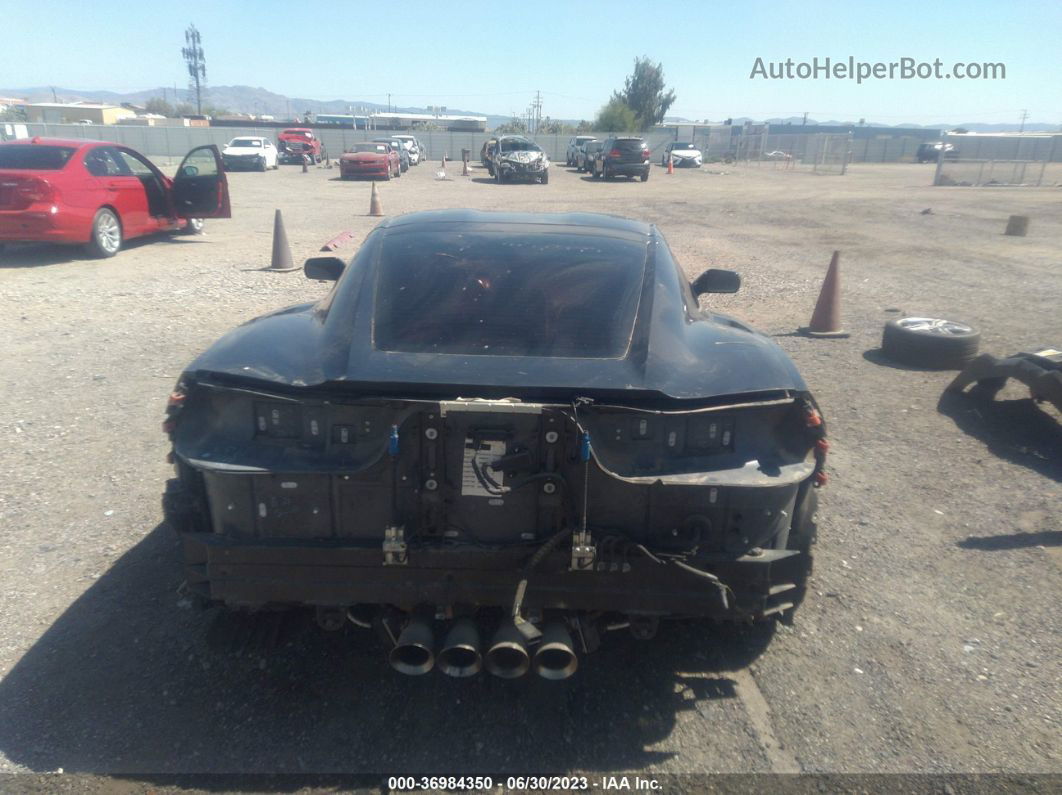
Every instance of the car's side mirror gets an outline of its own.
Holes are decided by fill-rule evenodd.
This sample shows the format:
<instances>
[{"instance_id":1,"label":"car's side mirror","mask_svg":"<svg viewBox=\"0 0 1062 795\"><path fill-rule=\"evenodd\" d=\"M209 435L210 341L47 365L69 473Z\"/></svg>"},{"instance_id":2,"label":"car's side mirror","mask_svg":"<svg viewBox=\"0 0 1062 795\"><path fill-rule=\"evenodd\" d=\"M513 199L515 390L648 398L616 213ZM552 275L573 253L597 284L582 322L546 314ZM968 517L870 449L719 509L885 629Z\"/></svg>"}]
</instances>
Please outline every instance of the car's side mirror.
<instances>
[{"instance_id":1,"label":"car's side mirror","mask_svg":"<svg viewBox=\"0 0 1062 795\"><path fill-rule=\"evenodd\" d=\"M691 287L694 295L698 297L706 293L735 293L740 289L741 281L740 275L734 271L719 269L709 269L704 272L692 282Z\"/></svg>"},{"instance_id":2,"label":"car's side mirror","mask_svg":"<svg viewBox=\"0 0 1062 795\"><path fill-rule=\"evenodd\" d=\"M304 264L304 275L309 279L321 281L335 281L339 279L345 268L345 264L342 259L333 256L313 257L306 260Z\"/></svg>"}]
</instances>

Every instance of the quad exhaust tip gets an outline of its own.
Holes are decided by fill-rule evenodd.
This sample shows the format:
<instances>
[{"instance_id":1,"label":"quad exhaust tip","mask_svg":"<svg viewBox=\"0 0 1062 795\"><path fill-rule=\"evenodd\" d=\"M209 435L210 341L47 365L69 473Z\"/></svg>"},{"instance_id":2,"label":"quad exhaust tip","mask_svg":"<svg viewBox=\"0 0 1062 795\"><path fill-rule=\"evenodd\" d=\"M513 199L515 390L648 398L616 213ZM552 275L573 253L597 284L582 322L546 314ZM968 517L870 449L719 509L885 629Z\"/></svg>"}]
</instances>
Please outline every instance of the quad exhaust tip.
<instances>
[{"instance_id":1,"label":"quad exhaust tip","mask_svg":"<svg viewBox=\"0 0 1062 795\"><path fill-rule=\"evenodd\" d=\"M485 666L490 673L501 678L514 679L522 676L530 669L530 656L528 652L526 639L517 626L511 621L507 621L499 627L493 638L485 659Z\"/></svg>"},{"instance_id":2,"label":"quad exhaust tip","mask_svg":"<svg viewBox=\"0 0 1062 795\"><path fill-rule=\"evenodd\" d=\"M571 635L563 621L551 621L543 627L540 640L533 654L529 651L527 639L512 620L502 623L493 636L490 647L483 654L479 630L475 621L467 617L456 620L447 633L437 659L439 669L446 675L458 678L474 676L485 667L493 675L506 679L517 679L531 670L546 680L565 680L578 670L578 658ZM431 623L422 617L414 617L407 622L389 655L389 662L394 669L402 674L415 676L429 673L436 664L435 639Z\"/></svg>"},{"instance_id":3,"label":"quad exhaust tip","mask_svg":"<svg viewBox=\"0 0 1062 795\"><path fill-rule=\"evenodd\" d=\"M480 649L481 645L478 627L471 618L463 618L456 621L446 636L443 647L438 656L438 667L446 675L459 678L473 676L482 669L483 659Z\"/></svg>"},{"instance_id":4,"label":"quad exhaust tip","mask_svg":"<svg viewBox=\"0 0 1062 795\"><path fill-rule=\"evenodd\" d=\"M389 656L390 663L395 670L407 675L421 675L430 672L435 662L434 651L434 636L430 624L422 618L413 618L406 624Z\"/></svg>"},{"instance_id":5,"label":"quad exhaust tip","mask_svg":"<svg viewBox=\"0 0 1062 795\"><path fill-rule=\"evenodd\" d=\"M540 676L549 680L560 680L567 679L575 673L578 667L578 659L571 636L563 622L555 621L546 625L543 629L539 645L533 658L532 669Z\"/></svg>"}]
</instances>

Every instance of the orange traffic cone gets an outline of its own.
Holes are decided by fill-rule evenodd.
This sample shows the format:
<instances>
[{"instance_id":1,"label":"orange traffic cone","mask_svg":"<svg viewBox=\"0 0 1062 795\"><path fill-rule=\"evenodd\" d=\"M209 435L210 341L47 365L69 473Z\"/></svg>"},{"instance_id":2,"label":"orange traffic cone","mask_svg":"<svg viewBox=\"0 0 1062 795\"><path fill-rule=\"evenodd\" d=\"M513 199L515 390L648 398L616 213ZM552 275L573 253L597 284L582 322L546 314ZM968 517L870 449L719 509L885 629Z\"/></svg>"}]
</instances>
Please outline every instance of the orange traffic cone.
<instances>
[{"instance_id":1,"label":"orange traffic cone","mask_svg":"<svg viewBox=\"0 0 1062 795\"><path fill-rule=\"evenodd\" d=\"M370 216L379 217L384 215L375 182L373 180L371 188L370 206L369 213Z\"/></svg>"},{"instance_id":2,"label":"orange traffic cone","mask_svg":"<svg viewBox=\"0 0 1062 795\"><path fill-rule=\"evenodd\" d=\"M294 265L282 218L281 210L277 209L275 213L271 263L267 270L275 272L289 272L297 269Z\"/></svg>"},{"instance_id":3,"label":"orange traffic cone","mask_svg":"<svg viewBox=\"0 0 1062 795\"><path fill-rule=\"evenodd\" d=\"M674 174L674 168L673 157L669 154L667 165L667 174Z\"/></svg>"},{"instance_id":4,"label":"orange traffic cone","mask_svg":"<svg viewBox=\"0 0 1062 795\"><path fill-rule=\"evenodd\" d=\"M839 251L834 251L809 325L801 332L814 337L846 337L850 335L842 329L840 317L840 284Z\"/></svg>"}]
</instances>

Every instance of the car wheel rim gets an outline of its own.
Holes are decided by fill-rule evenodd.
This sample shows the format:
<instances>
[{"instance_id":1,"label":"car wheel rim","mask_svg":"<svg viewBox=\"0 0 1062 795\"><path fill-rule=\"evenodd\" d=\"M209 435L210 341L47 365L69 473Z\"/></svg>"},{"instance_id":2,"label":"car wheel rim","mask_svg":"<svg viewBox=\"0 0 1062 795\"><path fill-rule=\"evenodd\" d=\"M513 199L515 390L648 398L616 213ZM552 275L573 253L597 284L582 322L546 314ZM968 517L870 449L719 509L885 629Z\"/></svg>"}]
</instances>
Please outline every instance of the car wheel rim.
<instances>
[{"instance_id":1,"label":"car wheel rim","mask_svg":"<svg viewBox=\"0 0 1062 795\"><path fill-rule=\"evenodd\" d=\"M974 329L964 324L944 319L930 318L905 318L897 321L899 326L907 330L946 336L971 333Z\"/></svg>"},{"instance_id":2,"label":"car wheel rim","mask_svg":"<svg viewBox=\"0 0 1062 795\"><path fill-rule=\"evenodd\" d=\"M118 250L121 238L120 229L116 218L111 214L102 215L97 224L96 236L99 246L104 250L110 253Z\"/></svg>"}]
</instances>

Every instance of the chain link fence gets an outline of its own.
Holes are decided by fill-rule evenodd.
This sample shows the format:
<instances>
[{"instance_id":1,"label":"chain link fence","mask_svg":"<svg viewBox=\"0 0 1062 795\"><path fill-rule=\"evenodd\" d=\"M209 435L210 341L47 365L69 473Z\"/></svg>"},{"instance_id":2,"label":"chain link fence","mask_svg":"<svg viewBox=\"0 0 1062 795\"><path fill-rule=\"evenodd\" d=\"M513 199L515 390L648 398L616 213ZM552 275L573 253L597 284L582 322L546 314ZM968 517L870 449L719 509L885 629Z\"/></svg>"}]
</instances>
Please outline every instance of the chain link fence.
<instances>
[{"instance_id":1,"label":"chain link fence","mask_svg":"<svg viewBox=\"0 0 1062 795\"><path fill-rule=\"evenodd\" d=\"M1008 136L974 136L966 135L944 136L944 149L936 167L932 185L941 186L1002 186L1023 187L1062 186L1062 135Z\"/></svg>"},{"instance_id":2,"label":"chain link fence","mask_svg":"<svg viewBox=\"0 0 1062 795\"><path fill-rule=\"evenodd\" d=\"M829 175L845 175L851 158L852 146L851 134L844 133L777 134L742 135L734 149L733 161L740 166Z\"/></svg>"},{"instance_id":3,"label":"chain link fence","mask_svg":"<svg viewBox=\"0 0 1062 795\"><path fill-rule=\"evenodd\" d=\"M264 137L275 140L279 130L275 127L207 127L119 125L93 125L29 123L13 125L13 137L38 136L55 138L101 140L128 146L164 165L174 165L193 147L211 144L222 147L235 137L249 136ZM478 160L481 147L493 134L480 132L356 130L344 128L313 127L328 155L335 158L355 144L394 133L412 133L425 145L427 159L438 161L444 156L453 161L459 160L463 149L470 149L473 162ZM564 163L572 134L543 134L532 137L554 162ZM670 130L654 130L642 135L658 160L665 145L676 138ZM610 136L609 132L591 131L579 135L590 135L603 140Z\"/></svg>"}]
</instances>

